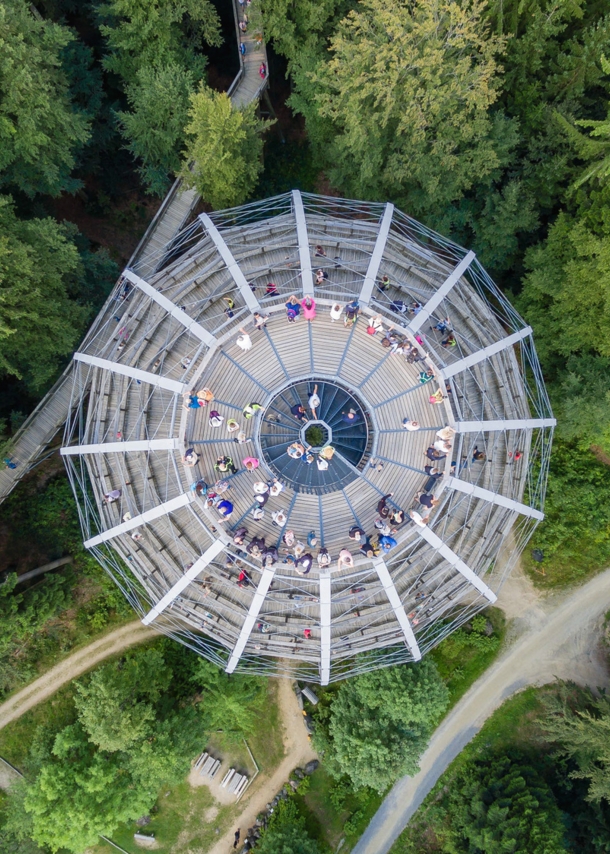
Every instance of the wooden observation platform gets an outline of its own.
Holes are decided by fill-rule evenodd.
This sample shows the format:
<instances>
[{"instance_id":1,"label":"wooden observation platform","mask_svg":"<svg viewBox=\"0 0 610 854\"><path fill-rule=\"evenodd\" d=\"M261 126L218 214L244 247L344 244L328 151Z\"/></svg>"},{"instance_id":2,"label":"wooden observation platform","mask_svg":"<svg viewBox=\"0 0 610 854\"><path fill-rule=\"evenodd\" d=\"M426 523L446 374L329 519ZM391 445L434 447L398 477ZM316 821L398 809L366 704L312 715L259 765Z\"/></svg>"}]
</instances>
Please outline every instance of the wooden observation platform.
<instances>
[{"instance_id":1,"label":"wooden observation platform","mask_svg":"<svg viewBox=\"0 0 610 854\"><path fill-rule=\"evenodd\" d=\"M146 621L227 669L297 674L323 683L371 668L418 658L494 599L503 579L541 518L553 420L529 329L495 287L475 257L387 205L293 193L200 218L171 238L171 250L152 246L129 267L75 358L69 389L75 410L67 424L63 451L79 504L86 541ZM315 383L322 389L317 420L329 425L335 454L328 467L343 465L346 475L323 480L304 460L291 460L287 448L302 437L291 407L300 403L306 408ZM385 496L391 511L403 510L405 519L393 525L387 550L380 549L375 538L378 502ZM311 294L316 302L316 319L287 321L285 302ZM356 400L367 429L351 435L340 392ZM439 477L430 480L428 451L448 426L450 448L436 461ZM361 314L354 324L331 318L331 307L358 300ZM259 517L255 483L272 483L275 476L284 488L273 490ZM282 539L289 530L314 561L307 569ZM358 525L376 546L370 554L347 536ZM245 547L255 538L264 538L263 558ZM417 497L422 491L436 503L429 513ZM245 330L253 345L245 351L236 343ZM205 407L196 405L204 388L214 395ZM218 501L230 501L234 511L224 519ZM254 312L268 316L265 328L255 328ZM215 468L219 457L233 461L224 473ZM330 553L329 566L317 562L320 548ZM242 461L251 456L260 464L250 473ZM235 532L246 527L244 543L234 543ZM352 559L337 562L341 550L349 550ZM418 421L416 429L405 430L403 420ZM369 334L373 317L382 328Z\"/></svg>"}]
</instances>

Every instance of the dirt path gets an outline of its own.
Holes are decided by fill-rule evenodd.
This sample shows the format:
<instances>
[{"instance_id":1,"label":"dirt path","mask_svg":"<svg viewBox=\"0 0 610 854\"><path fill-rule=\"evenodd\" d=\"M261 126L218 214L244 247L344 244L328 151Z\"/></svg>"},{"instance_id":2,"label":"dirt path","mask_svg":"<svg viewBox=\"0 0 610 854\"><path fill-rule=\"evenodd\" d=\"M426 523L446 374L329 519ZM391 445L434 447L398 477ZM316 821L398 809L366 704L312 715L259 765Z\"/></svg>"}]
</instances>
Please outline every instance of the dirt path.
<instances>
[{"instance_id":1,"label":"dirt path","mask_svg":"<svg viewBox=\"0 0 610 854\"><path fill-rule=\"evenodd\" d=\"M278 688L278 700L284 743L285 757L272 774L261 774L252 786L249 795L241 801L242 811L236 820L234 828L216 842L209 854L223 854L232 852L234 829L239 826L242 830L242 839L248 827L252 826L257 816L288 780L290 773L295 767L303 765L317 757L308 738L291 680L281 679ZM139 621L134 621L114 631L84 648L77 651L9 699L0 706L0 729L49 697L67 683L76 678L105 659L145 640L159 635L154 630L143 626ZM7 778L5 786L11 782ZM0 776L0 788L3 781Z\"/></svg>"},{"instance_id":2,"label":"dirt path","mask_svg":"<svg viewBox=\"0 0 610 854\"><path fill-rule=\"evenodd\" d=\"M280 717L284 730L283 736L285 757L271 776L261 774L252 786L248 799L243 801L243 810L236 820L230 831L217 841L207 854L231 854L233 847L234 832L239 826L244 840L248 828L252 826L257 816L277 793L287 781L292 770L298 766L302 766L316 757L308 738L307 733L292 685L292 680L282 678L279 682L278 697Z\"/></svg>"},{"instance_id":3,"label":"dirt path","mask_svg":"<svg viewBox=\"0 0 610 854\"><path fill-rule=\"evenodd\" d=\"M608 685L610 681L604 658L599 648L600 630L605 613L610 607L610 569L578 588L544 597L529 584L528 580L518 574L506 584L497 603L514 619L507 649L462 698L437 729L421 759L419 773L413 777L405 777L396 782L351 854L386 854L446 768L480 729L483 723L502 702L518 690L529 685L541 685L560 678L595 687Z\"/></svg>"},{"instance_id":4,"label":"dirt path","mask_svg":"<svg viewBox=\"0 0 610 854\"><path fill-rule=\"evenodd\" d=\"M67 683L81 675L105 659L143 641L158 636L157 632L145 626L139 621L133 621L95 641L82 649L78 650L0 705L0 729L22 715L37 704L45 700Z\"/></svg>"}]
</instances>

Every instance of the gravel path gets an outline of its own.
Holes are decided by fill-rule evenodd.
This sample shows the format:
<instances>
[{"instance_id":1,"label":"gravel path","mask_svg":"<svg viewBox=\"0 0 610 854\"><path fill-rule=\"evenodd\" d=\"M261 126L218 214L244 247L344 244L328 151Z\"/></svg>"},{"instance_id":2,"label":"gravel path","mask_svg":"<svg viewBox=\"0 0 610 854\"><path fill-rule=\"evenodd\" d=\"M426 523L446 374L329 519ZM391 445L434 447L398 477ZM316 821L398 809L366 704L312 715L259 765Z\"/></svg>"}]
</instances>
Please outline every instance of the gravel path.
<instances>
[{"instance_id":1,"label":"gravel path","mask_svg":"<svg viewBox=\"0 0 610 854\"><path fill-rule=\"evenodd\" d=\"M248 799L244 798L243 809L230 830L214 844L207 854L230 854L233 850L234 831L239 827L244 840L247 829L252 827L257 816L280 790L289 778L290 774L295 767L302 766L317 756L310 743L304 723L302 712L299 708L291 679L281 679L279 683L278 698L280 717L284 731L283 736L285 757L270 776L261 774L252 785Z\"/></svg>"},{"instance_id":2,"label":"gravel path","mask_svg":"<svg viewBox=\"0 0 610 854\"><path fill-rule=\"evenodd\" d=\"M420 771L416 776L399 779L387 796L351 854L386 854L444 771L479 730L487 718L512 694L529 685L541 685L560 678L595 687L608 686L610 679L599 643L601 626L606 611L610 608L610 569L578 588L544 597L532 588L527 579L517 573L503 588L498 603L513 620L507 649L469 690L436 730L420 763Z\"/></svg>"},{"instance_id":3,"label":"gravel path","mask_svg":"<svg viewBox=\"0 0 610 854\"><path fill-rule=\"evenodd\" d=\"M0 729L22 715L37 704L45 700L71 680L75 679L105 659L143 641L159 636L156 631L142 625L141 621L134 621L115 630L72 654L0 705Z\"/></svg>"}]
</instances>

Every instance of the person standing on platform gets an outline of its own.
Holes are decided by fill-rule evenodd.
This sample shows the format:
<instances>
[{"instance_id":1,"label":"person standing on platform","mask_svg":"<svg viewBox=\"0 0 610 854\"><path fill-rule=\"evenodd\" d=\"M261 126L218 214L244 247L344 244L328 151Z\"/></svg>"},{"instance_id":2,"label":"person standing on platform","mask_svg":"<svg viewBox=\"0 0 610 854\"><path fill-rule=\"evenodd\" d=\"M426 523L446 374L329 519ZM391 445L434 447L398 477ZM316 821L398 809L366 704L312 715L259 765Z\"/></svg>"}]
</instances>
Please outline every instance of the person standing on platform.
<instances>
[{"instance_id":1,"label":"person standing on platform","mask_svg":"<svg viewBox=\"0 0 610 854\"><path fill-rule=\"evenodd\" d=\"M320 399L317 393L318 387L315 383L313 392L309 399L308 403L313 415L314 420L317 420L317 409L320 405Z\"/></svg>"},{"instance_id":2,"label":"person standing on platform","mask_svg":"<svg viewBox=\"0 0 610 854\"><path fill-rule=\"evenodd\" d=\"M301 307L303 310L303 315L306 320L312 322L316 315L316 307L315 302L312 296L308 295L301 301Z\"/></svg>"}]
</instances>

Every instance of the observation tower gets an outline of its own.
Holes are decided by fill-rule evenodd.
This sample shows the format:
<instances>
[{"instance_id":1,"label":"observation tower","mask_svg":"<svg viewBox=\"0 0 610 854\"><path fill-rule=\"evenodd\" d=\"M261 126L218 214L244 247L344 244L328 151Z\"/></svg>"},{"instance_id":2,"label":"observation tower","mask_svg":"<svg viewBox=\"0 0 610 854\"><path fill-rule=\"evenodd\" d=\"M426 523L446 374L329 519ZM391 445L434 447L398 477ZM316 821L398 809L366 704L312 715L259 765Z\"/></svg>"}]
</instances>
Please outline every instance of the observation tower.
<instances>
[{"instance_id":1,"label":"observation tower","mask_svg":"<svg viewBox=\"0 0 610 854\"><path fill-rule=\"evenodd\" d=\"M78 503L86 545L109 572L143 620L231 672L291 674L322 684L373 668L416 660L491 602L541 518L554 422L529 328L500 293L474 255L397 211L394 206L293 193L196 218L159 252L143 256L124 274L74 359L73 414L67 424L62 451ZM289 321L286 303L295 296L299 315ZM315 318L303 305L306 296L315 300Z\"/></svg>"}]
</instances>

